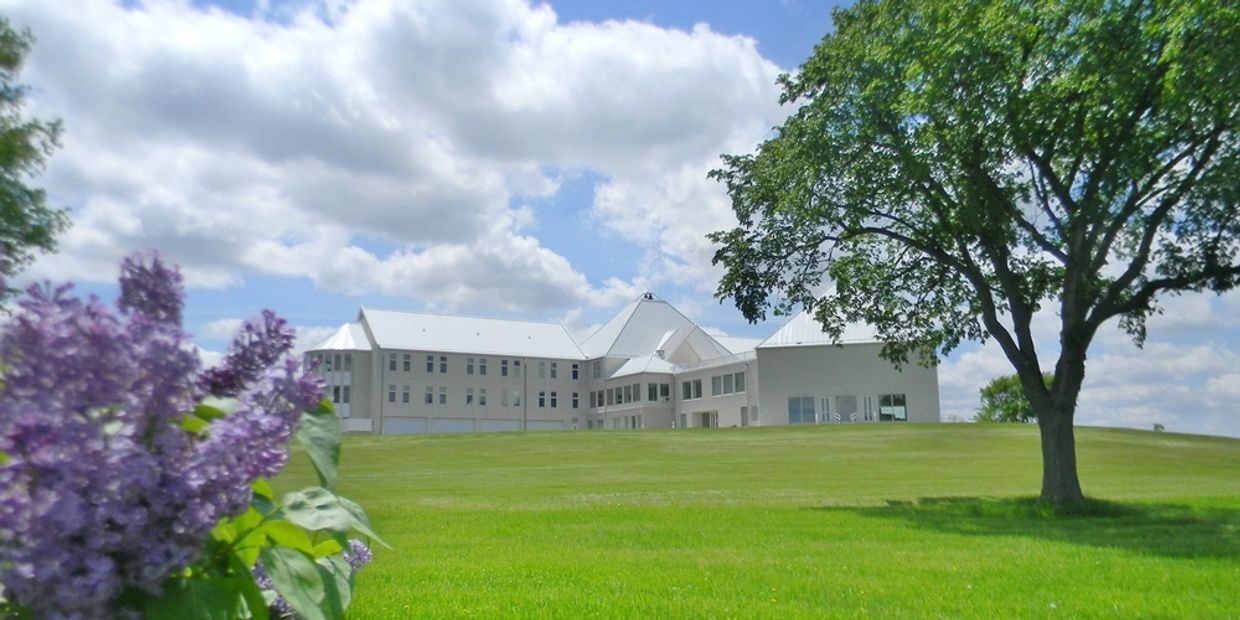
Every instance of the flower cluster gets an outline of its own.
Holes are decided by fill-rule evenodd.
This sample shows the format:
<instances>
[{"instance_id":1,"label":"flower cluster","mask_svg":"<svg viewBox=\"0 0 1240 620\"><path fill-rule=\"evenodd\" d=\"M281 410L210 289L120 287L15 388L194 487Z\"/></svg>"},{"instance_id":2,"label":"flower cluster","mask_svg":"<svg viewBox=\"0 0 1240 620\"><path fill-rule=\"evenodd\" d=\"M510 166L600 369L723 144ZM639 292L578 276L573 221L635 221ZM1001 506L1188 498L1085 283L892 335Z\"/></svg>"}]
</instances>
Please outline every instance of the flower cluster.
<instances>
[{"instance_id":1,"label":"flower cluster","mask_svg":"<svg viewBox=\"0 0 1240 620\"><path fill-rule=\"evenodd\" d=\"M202 373L198 357L180 325L183 297L179 272L154 257L134 256L123 262L117 314L94 297L85 300L69 295L70 287L32 286L0 339L0 576L7 598L41 618L101 617L117 613L117 600L127 591L157 595L166 577L196 560L212 527L220 520L244 510L250 500L250 486L259 476L272 476L284 466L287 444L301 411L314 407L322 397L322 386L287 355L292 343L292 331L270 313L247 325L221 368ZM198 436L183 429L182 420L205 395L235 396L237 408ZM206 376L238 377L227 389L215 389Z\"/></svg>"},{"instance_id":2,"label":"flower cluster","mask_svg":"<svg viewBox=\"0 0 1240 620\"><path fill-rule=\"evenodd\" d=\"M285 599L275 592L275 586L261 564L256 564L252 570L257 586L262 590L268 592L270 597L269 612L270 617L280 619L297 617ZM357 539L348 539L348 548L343 551L342 555L354 575L373 559L373 553L366 544Z\"/></svg>"}]
</instances>

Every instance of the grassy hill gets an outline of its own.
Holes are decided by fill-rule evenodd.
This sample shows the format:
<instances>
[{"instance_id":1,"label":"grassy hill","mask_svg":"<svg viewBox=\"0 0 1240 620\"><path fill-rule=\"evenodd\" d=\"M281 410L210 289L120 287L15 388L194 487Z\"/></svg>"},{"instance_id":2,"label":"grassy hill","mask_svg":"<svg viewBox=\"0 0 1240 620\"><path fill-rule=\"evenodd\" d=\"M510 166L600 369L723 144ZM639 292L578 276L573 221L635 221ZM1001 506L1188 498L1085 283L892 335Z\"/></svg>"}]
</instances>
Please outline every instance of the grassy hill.
<instances>
[{"instance_id":1,"label":"grassy hill","mask_svg":"<svg viewBox=\"0 0 1240 620\"><path fill-rule=\"evenodd\" d=\"M531 433L348 438L338 490L366 507L375 528L396 550L376 550L376 561L359 575L352 618L446 617L785 618L860 617L1217 618L1240 617L1240 440L1123 430L1078 428L1079 471L1086 494L1099 500L1085 516L1051 516L1031 501L1041 483L1037 428L1017 425L848 426L618 432ZM279 482L285 489L314 484L308 467L297 459Z\"/></svg>"}]
</instances>

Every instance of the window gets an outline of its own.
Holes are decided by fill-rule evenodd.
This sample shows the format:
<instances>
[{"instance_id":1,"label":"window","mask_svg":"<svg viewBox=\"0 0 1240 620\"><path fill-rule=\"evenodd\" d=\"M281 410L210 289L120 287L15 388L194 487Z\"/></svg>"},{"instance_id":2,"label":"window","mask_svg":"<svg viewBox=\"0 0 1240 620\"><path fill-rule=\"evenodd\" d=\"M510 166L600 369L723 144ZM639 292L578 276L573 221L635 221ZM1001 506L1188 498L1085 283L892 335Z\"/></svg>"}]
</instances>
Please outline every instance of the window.
<instances>
[{"instance_id":1,"label":"window","mask_svg":"<svg viewBox=\"0 0 1240 620\"><path fill-rule=\"evenodd\" d=\"M485 407L487 404L487 397L486 388L480 388L479 393L479 405Z\"/></svg>"},{"instance_id":2,"label":"window","mask_svg":"<svg viewBox=\"0 0 1240 620\"><path fill-rule=\"evenodd\" d=\"M550 408L557 408L557 392L553 391L550 394Z\"/></svg>"},{"instance_id":3,"label":"window","mask_svg":"<svg viewBox=\"0 0 1240 620\"><path fill-rule=\"evenodd\" d=\"M337 403L341 403L341 386L333 386L332 391L332 402Z\"/></svg>"},{"instance_id":4,"label":"window","mask_svg":"<svg viewBox=\"0 0 1240 620\"><path fill-rule=\"evenodd\" d=\"M575 363L571 365L571 378L576 381L579 377L579 365Z\"/></svg>"},{"instance_id":5,"label":"window","mask_svg":"<svg viewBox=\"0 0 1240 620\"><path fill-rule=\"evenodd\" d=\"M557 379L557 362L550 362L550 379Z\"/></svg>"},{"instance_id":6,"label":"window","mask_svg":"<svg viewBox=\"0 0 1240 620\"><path fill-rule=\"evenodd\" d=\"M407 353L403 355L403 371L407 372L411 371L412 359L412 355Z\"/></svg>"},{"instance_id":7,"label":"window","mask_svg":"<svg viewBox=\"0 0 1240 620\"><path fill-rule=\"evenodd\" d=\"M788 400L788 406L789 424L811 424L816 422L816 418L813 397L790 397Z\"/></svg>"},{"instance_id":8,"label":"window","mask_svg":"<svg viewBox=\"0 0 1240 620\"><path fill-rule=\"evenodd\" d=\"M403 385L402 388L402 403L407 404L411 403L411 391L409 385Z\"/></svg>"},{"instance_id":9,"label":"window","mask_svg":"<svg viewBox=\"0 0 1240 620\"><path fill-rule=\"evenodd\" d=\"M657 384L651 383L647 385L647 400L652 402L657 401L658 397L658 388Z\"/></svg>"},{"instance_id":10,"label":"window","mask_svg":"<svg viewBox=\"0 0 1240 620\"><path fill-rule=\"evenodd\" d=\"M505 377L509 375L509 368L507 359L501 359L501 363L500 368L501 376L505 376Z\"/></svg>"},{"instance_id":11,"label":"window","mask_svg":"<svg viewBox=\"0 0 1240 620\"><path fill-rule=\"evenodd\" d=\"M660 384L660 395L661 399L665 401L669 400L670 396L670 384Z\"/></svg>"},{"instance_id":12,"label":"window","mask_svg":"<svg viewBox=\"0 0 1240 620\"><path fill-rule=\"evenodd\" d=\"M429 354L426 358L426 370L429 374L434 372L434 356Z\"/></svg>"},{"instance_id":13,"label":"window","mask_svg":"<svg viewBox=\"0 0 1240 620\"><path fill-rule=\"evenodd\" d=\"M434 401L434 392L433 387L427 385L425 395L425 404L432 405Z\"/></svg>"},{"instance_id":14,"label":"window","mask_svg":"<svg viewBox=\"0 0 1240 620\"><path fill-rule=\"evenodd\" d=\"M521 404L521 393L519 390L513 392L513 405L519 407Z\"/></svg>"},{"instance_id":15,"label":"window","mask_svg":"<svg viewBox=\"0 0 1240 620\"><path fill-rule=\"evenodd\" d=\"M545 378L546 363L542 361L538 362L538 378Z\"/></svg>"},{"instance_id":16,"label":"window","mask_svg":"<svg viewBox=\"0 0 1240 620\"><path fill-rule=\"evenodd\" d=\"M469 405L473 404L474 396L474 392L473 388L466 388L465 397L465 404Z\"/></svg>"},{"instance_id":17,"label":"window","mask_svg":"<svg viewBox=\"0 0 1240 620\"><path fill-rule=\"evenodd\" d=\"M744 371L739 373L735 373L734 378L735 388L735 392L740 393L746 391L745 382L745 375Z\"/></svg>"},{"instance_id":18,"label":"window","mask_svg":"<svg viewBox=\"0 0 1240 620\"><path fill-rule=\"evenodd\" d=\"M439 360L440 364L440 374L447 374L447 360L446 356L440 356Z\"/></svg>"},{"instance_id":19,"label":"window","mask_svg":"<svg viewBox=\"0 0 1240 620\"><path fill-rule=\"evenodd\" d=\"M907 421L906 394L888 394L879 396L879 421Z\"/></svg>"},{"instance_id":20,"label":"window","mask_svg":"<svg viewBox=\"0 0 1240 620\"><path fill-rule=\"evenodd\" d=\"M641 402L641 395L640 391L641 383L631 385L632 391L632 402Z\"/></svg>"},{"instance_id":21,"label":"window","mask_svg":"<svg viewBox=\"0 0 1240 620\"><path fill-rule=\"evenodd\" d=\"M572 409L579 409L579 396L578 392L572 392Z\"/></svg>"},{"instance_id":22,"label":"window","mask_svg":"<svg viewBox=\"0 0 1240 620\"><path fill-rule=\"evenodd\" d=\"M628 403L632 402L632 395L631 386L626 385L622 387L623 391L623 403Z\"/></svg>"},{"instance_id":23,"label":"window","mask_svg":"<svg viewBox=\"0 0 1240 620\"><path fill-rule=\"evenodd\" d=\"M609 388L605 390L606 405L610 406L614 404L614 393L612 389Z\"/></svg>"},{"instance_id":24,"label":"window","mask_svg":"<svg viewBox=\"0 0 1240 620\"><path fill-rule=\"evenodd\" d=\"M545 397L545 392L541 390L538 394L538 407L542 408L546 406Z\"/></svg>"},{"instance_id":25,"label":"window","mask_svg":"<svg viewBox=\"0 0 1240 620\"><path fill-rule=\"evenodd\" d=\"M722 389L722 385L721 376L713 376L711 379L711 392L712 396L718 396L723 393Z\"/></svg>"},{"instance_id":26,"label":"window","mask_svg":"<svg viewBox=\"0 0 1240 620\"><path fill-rule=\"evenodd\" d=\"M346 404L350 403L350 386L346 385L347 386L343 386L343 392L342 403Z\"/></svg>"},{"instance_id":27,"label":"window","mask_svg":"<svg viewBox=\"0 0 1240 620\"><path fill-rule=\"evenodd\" d=\"M327 355L322 358L324 359L323 368L325 372L330 372L333 370L332 363L332 357L329 355Z\"/></svg>"},{"instance_id":28,"label":"window","mask_svg":"<svg viewBox=\"0 0 1240 620\"><path fill-rule=\"evenodd\" d=\"M333 355L334 362L332 367L336 370L341 370L341 357L339 353Z\"/></svg>"},{"instance_id":29,"label":"window","mask_svg":"<svg viewBox=\"0 0 1240 620\"><path fill-rule=\"evenodd\" d=\"M723 389L723 394L731 394L735 392L734 385L734 374L727 374L722 377Z\"/></svg>"},{"instance_id":30,"label":"window","mask_svg":"<svg viewBox=\"0 0 1240 620\"><path fill-rule=\"evenodd\" d=\"M690 381L683 381L682 384L682 400L690 400L692 397L692 389Z\"/></svg>"},{"instance_id":31,"label":"window","mask_svg":"<svg viewBox=\"0 0 1240 620\"><path fill-rule=\"evenodd\" d=\"M466 375L474 375L474 358L468 356L466 363Z\"/></svg>"},{"instance_id":32,"label":"window","mask_svg":"<svg viewBox=\"0 0 1240 620\"><path fill-rule=\"evenodd\" d=\"M603 361L600 360L592 362L592 378L597 379L601 378L602 368L602 362Z\"/></svg>"},{"instance_id":33,"label":"window","mask_svg":"<svg viewBox=\"0 0 1240 620\"><path fill-rule=\"evenodd\" d=\"M397 371L397 356L394 352L389 355L389 371Z\"/></svg>"},{"instance_id":34,"label":"window","mask_svg":"<svg viewBox=\"0 0 1240 620\"><path fill-rule=\"evenodd\" d=\"M343 358L344 362L343 371L350 372L352 368L352 354L346 353Z\"/></svg>"},{"instance_id":35,"label":"window","mask_svg":"<svg viewBox=\"0 0 1240 620\"><path fill-rule=\"evenodd\" d=\"M485 376L487 373L487 358L479 358L479 375Z\"/></svg>"},{"instance_id":36,"label":"window","mask_svg":"<svg viewBox=\"0 0 1240 620\"><path fill-rule=\"evenodd\" d=\"M513 374L516 378L521 376L521 364L520 360L514 360L513 365Z\"/></svg>"},{"instance_id":37,"label":"window","mask_svg":"<svg viewBox=\"0 0 1240 620\"><path fill-rule=\"evenodd\" d=\"M447 387L439 387L439 404L443 405L447 404Z\"/></svg>"},{"instance_id":38,"label":"window","mask_svg":"<svg viewBox=\"0 0 1240 620\"><path fill-rule=\"evenodd\" d=\"M396 403L396 385L389 385L388 396L388 403Z\"/></svg>"}]
</instances>

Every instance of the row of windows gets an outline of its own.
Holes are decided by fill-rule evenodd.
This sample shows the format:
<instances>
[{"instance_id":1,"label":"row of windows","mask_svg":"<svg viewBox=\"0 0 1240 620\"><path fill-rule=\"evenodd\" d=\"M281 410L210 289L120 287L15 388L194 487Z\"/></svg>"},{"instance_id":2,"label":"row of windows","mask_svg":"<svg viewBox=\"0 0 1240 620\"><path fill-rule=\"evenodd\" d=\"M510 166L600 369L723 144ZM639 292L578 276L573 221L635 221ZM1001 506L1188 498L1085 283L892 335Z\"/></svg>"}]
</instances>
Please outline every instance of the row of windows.
<instances>
[{"instance_id":1,"label":"row of windows","mask_svg":"<svg viewBox=\"0 0 1240 620\"><path fill-rule=\"evenodd\" d=\"M591 392L589 404L590 408L594 408L642 401L642 384L636 383L629 385L619 386L602 390ZM670 384L647 383L646 400L650 402L667 401L670 396Z\"/></svg>"},{"instance_id":2,"label":"row of windows","mask_svg":"<svg viewBox=\"0 0 1240 620\"><path fill-rule=\"evenodd\" d=\"M484 376L488 375L488 357L467 357L465 364L466 374ZM396 353L389 353L388 360L388 371L397 371L398 367L405 372L410 372L412 368L412 354L407 353L400 356ZM448 363L447 356L440 355L437 360L435 355L427 355L425 362L426 373L433 373L438 366L439 373L444 374L448 373ZM510 376L521 377L521 360L500 359L499 374L504 377ZM559 367L558 362L538 361L538 378L559 379ZM579 380L580 372L579 364L573 362L570 366L570 379Z\"/></svg>"},{"instance_id":3,"label":"row of windows","mask_svg":"<svg viewBox=\"0 0 1240 620\"><path fill-rule=\"evenodd\" d=\"M424 395L424 404L433 405L437 402L441 405L448 405L448 387L439 386L437 392L434 386L427 386ZM488 394L486 388L465 388L465 394L464 401L466 405L488 406ZM514 391L500 390L500 406L521 406L521 394L519 390ZM545 407L558 408L559 399L557 391L550 391L548 400L548 392L541 390L538 394L538 407ZM400 403L405 404L411 403L411 389L409 385L402 385L400 393ZM393 404L397 403L397 386L391 383L388 387L387 401ZM571 407L575 409L579 408L579 392L571 392ZM343 402L348 402L348 387L345 387Z\"/></svg>"},{"instance_id":4,"label":"row of windows","mask_svg":"<svg viewBox=\"0 0 1240 620\"><path fill-rule=\"evenodd\" d=\"M742 393L746 391L745 382L745 372L739 372L737 373L711 377L712 392L712 396L717 396L738 393Z\"/></svg>"},{"instance_id":5,"label":"row of windows","mask_svg":"<svg viewBox=\"0 0 1240 620\"><path fill-rule=\"evenodd\" d=\"M310 362L319 369L325 372L339 371L350 372L352 369L352 357L351 353L344 353L326 354L318 353L309 355Z\"/></svg>"},{"instance_id":6,"label":"row of windows","mask_svg":"<svg viewBox=\"0 0 1240 620\"><path fill-rule=\"evenodd\" d=\"M788 398L788 424L811 424L821 422L858 422L857 399L855 395L835 396L835 410L832 414L831 398L822 398L818 400L820 407L815 409L815 398L811 396L792 397ZM907 421L907 400L905 394L885 394L879 396L878 421ZM874 421L874 397L864 396L860 421Z\"/></svg>"}]
</instances>

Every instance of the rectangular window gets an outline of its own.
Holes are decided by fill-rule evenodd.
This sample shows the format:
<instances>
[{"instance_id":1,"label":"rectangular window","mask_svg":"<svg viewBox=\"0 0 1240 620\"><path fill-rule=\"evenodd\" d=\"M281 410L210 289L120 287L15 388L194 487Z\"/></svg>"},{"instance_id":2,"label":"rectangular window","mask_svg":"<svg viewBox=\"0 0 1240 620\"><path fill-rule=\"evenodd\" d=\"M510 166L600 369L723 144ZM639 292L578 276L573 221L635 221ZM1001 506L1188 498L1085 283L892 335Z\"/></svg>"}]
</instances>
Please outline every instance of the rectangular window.
<instances>
[{"instance_id":1,"label":"rectangular window","mask_svg":"<svg viewBox=\"0 0 1240 620\"><path fill-rule=\"evenodd\" d=\"M650 382L647 386L647 401L653 402L658 400L658 385Z\"/></svg>"},{"instance_id":2,"label":"rectangular window","mask_svg":"<svg viewBox=\"0 0 1240 620\"><path fill-rule=\"evenodd\" d=\"M389 385L388 396L388 403L396 403L396 385Z\"/></svg>"},{"instance_id":3,"label":"rectangular window","mask_svg":"<svg viewBox=\"0 0 1240 620\"><path fill-rule=\"evenodd\" d=\"M640 391L641 383L631 385L632 391L632 402L641 402L641 395Z\"/></svg>"},{"instance_id":4,"label":"rectangular window","mask_svg":"<svg viewBox=\"0 0 1240 620\"><path fill-rule=\"evenodd\" d=\"M711 379L711 396L719 396L723 393L722 388L722 376L713 376Z\"/></svg>"},{"instance_id":5,"label":"rectangular window","mask_svg":"<svg viewBox=\"0 0 1240 620\"><path fill-rule=\"evenodd\" d=\"M592 378L597 379L601 378L602 368L602 360L592 362Z\"/></svg>"},{"instance_id":6,"label":"rectangular window","mask_svg":"<svg viewBox=\"0 0 1240 620\"><path fill-rule=\"evenodd\" d=\"M546 395L545 391L540 391L538 394L538 407L543 408L546 406Z\"/></svg>"},{"instance_id":7,"label":"rectangular window","mask_svg":"<svg viewBox=\"0 0 1240 620\"><path fill-rule=\"evenodd\" d=\"M407 353L403 355L402 364L403 362L403 371L407 372L411 371L412 359L412 355Z\"/></svg>"},{"instance_id":8,"label":"rectangular window","mask_svg":"<svg viewBox=\"0 0 1240 620\"><path fill-rule=\"evenodd\" d=\"M440 362L440 374L447 374L447 360L446 356L440 356L439 360Z\"/></svg>"},{"instance_id":9,"label":"rectangular window","mask_svg":"<svg viewBox=\"0 0 1240 620\"><path fill-rule=\"evenodd\" d=\"M612 389L609 388L604 390L605 393L606 405L610 406L614 404L614 393Z\"/></svg>"},{"instance_id":10,"label":"rectangular window","mask_svg":"<svg viewBox=\"0 0 1240 620\"><path fill-rule=\"evenodd\" d=\"M332 403L341 403L341 386L333 386L332 391Z\"/></svg>"},{"instance_id":11,"label":"rectangular window","mask_svg":"<svg viewBox=\"0 0 1240 620\"><path fill-rule=\"evenodd\" d=\"M579 377L579 365L575 363L571 365L571 378L576 381Z\"/></svg>"},{"instance_id":12,"label":"rectangular window","mask_svg":"<svg viewBox=\"0 0 1240 620\"><path fill-rule=\"evenodd\" d=\"M670 397L670 384L660 384L660 396L663 401L668 401Z\"/></svg>"},{"instance_id":13,"label":"rectangular window","mask_svg":"<svg viewBox=\"0 0 1240 620\"><path fill-rule=\"evenodd\" d=\"M343 386L343 392L342 403L346 404L350 403L350 386L346 385L347 386Z\"/></svg>"},{"instance_id":14,"label":"rectangular window","mask_svg":"<svg viewBox=\"0 0 1240 620\"><path fill-rule=\"evenodd\" d=\"M474 398L474 392L473 388L466 388L465 397L465 405L472 405Z\"/></svg>"},{"instance_id":15,"label":"rectangular window","mask_svg":"<svg viewBox=\"0 0 1240 620\"><path fill-rule=\"evenodd\" d=\"M447 404L447 387L439 387L439 404L443 405Z\"/></svg>"},{"instance_id":16,"label":"rectangular window","mask_svg":"<svg viewBox=\"0 0 1240 620\"><path fill-rule=\"evenodd\" d=\"M550 394L550 408L557 408L557 392L553 391Z\"/></svg>"},{"instance_id":17,"label":"rectangular window","mask_svg":"<svg viewBox=\"0 0 1240 620\"><path fill-rule=\"evenodd\" d=\"M501 363L500 367L501 375L505 377L509 375L509 368L507 359L501 359Z\"/></svg>"},{"instance_id":18,"label":"rectangular window","mask_svg":"<svg viewBox=\"0 0 1240 620\"><path fill-rule=\"evenodd\" d=\"M333 368L339 371L342 369L342 364L341 355L338 353L333 356L334 361Z\"/></svg>"},{"instance_id":19,"label":"rectangular window","mask_svg":"<svg viewBox=\"0 0 1240 620\"><path fill-rule=\"evenodd\" d=\"M906 394L888 394L879 396L879 421L907 421Z\"/></svg>"},{"instance_id":20,"label":"rectangular window","mask_svg":"<svg viewBox=\"0 0 1240 620\"><path fill-rule=\"evenodd\" d=\"M521 360L514 360L513 365L513 377L521 377Z\"/></svg>"},{"instance_id":21,"label":"rectangular window","mask_svg":"<svg viewBox=\"0 0 1240 620\"><path fill-rule=\"evenodd\" d=\"M487 358L479 358L479 375L484 376L487 374Z\"/></svg>"},{"instance_id":22,"label":"rectangular window","mask_svg":"<svg viewBox=\"0 0 1240 620\"><path fill-rule=\"evenodd\" d=\"M346 372L350 372L352 368L352 355L347 352L344 356L344 365L343 370Z\"/></svg>"},{"instance_id":23,"label":"rectangular window","mask_svg":"<svg viewBox=\"0 0 1240 620\"><path fill-rule=\"evenodd\" d=\"M631 386L626 385L622 387L623 391L623 403L628 403L632 401L632 395Z\"/></svg>"},{"instance_id":24,"label":"rectangular window","mask_svg":"<svg viewBox=\"0 0 1240 620\"><path fill-rule=\"evenodd\" d=\"M740 393L746 391L745 380L745 372L740 372L734 374L735 384L735 392Z\"/></svg>"},{"instance_id":25,"label":"rectangular window","mask_svg":"<svg viewBox=\"0 0 1240 620\"><path fill-rule=\"evenodd\" d=\"M550 379L557 379L557 362L550 362Z\"/></svg>"},{"instance_id":26,"label":"rectangular window","mask_svg":"<svg viewBox=\"0 0 1240 620\"><path fill-rule=\"evenodd\" d=\"M466 363L466 375L474 375L474 358L468 356Z\"/></svg>"},{"instance_id":27,"label":"rectangular window","mask_svg":"<svg viewBox=\"0 0 1240 620\"><path fill-rule=\"evenodd\" d=\"M572 392L572 409L579 409L579 397L578 392Z\"/></svg>"},{"instance_id":28,"label":"rectangular window","mask_svg":"<svg viewBox=\"0 0 1240 620\"><path fill-rule=\"evenodd\" d=\"M330 372L333 370L332 365L332 359L331 355L327 355L323 357L323 370L326 372Z\"/></svg>"},{"instance_id":29,"label":"rectangular window","mask_svg":"<svg viewBox=\"0 0 1240 620\"><path fill-rule=\"evenodd\" d=\"M480 388L479 393L479 405L485 407L487 404L487 397L486 388Z\"/></svg>"},{"instance_id":30,"label":"rectangular window","mask_svg":"<svg viewBox=\"0 0 1240 620\"><path fill-rule=\"evenodd\" d=\"M692 397L692 387L690 381L682 381L682 400L690 400Z\"/></svg>"},{"instance_id":31,"label":"rectangular window","mask_svg":"<svg viewBox=\"0 0 1240 620\"><path fill-rule=\"evenodd\" d=\"M727 374L722 377L723 389L723 394L731 394L735 392L734 385L734 374Z\"/></svg>"},{"instance_id":32,"label":"rectangular window","mask_svg":"<svg viewBox=\"0 0 1240 620\"><path fill-rule=\"evenodd\" d=\"M411 403L411 391L409 385L403 385L402 388L402 403L408 404Z\"/></svg>"},{"instance_id":33,"label":"rectangular window","mask_svg":"<svg viewBox=\"0 0 1240 620\"><path fill-rule=\"evenodd\" d=\"M546 363L541 360L538 364L538 378L545 378Z\"/></svg>"},{"instance_id":34,"label":"rectangular window","mask_svg":"<svg viewBox=\"0 0 1240 620\"><path fill-rule=\"evenodd\" d=\"M394 352L389 355L389 371L397 371L397 356Z\"/></svg>"},{"instance_id":35,"label":"rectangular window","mask_svg":"<svg viewBox=\"0 0 1240 620\"><path fill-rule=\"evenodd\" d=\"M432 386L427 386L425 394L425 404L432 405L434 401L434 391Z\"/></svg>"},{"instance_id":36,"label":"rectangular window","mask_svg":"<svg viewBox=\"0 0 1240 620\"><path fill-rule=\"evenodd\" d=\"M521 393L519 390L513 392L513 405L519 407L521 404Z\"/></svg>"},{"instance_id":37,"label":"rectangular window","mask_svg":"<svg viewBox=\"0 0 1240 620\"><path fill-rule=\"evenodd\" d=\"M696 379L692 381L693 393L693 398L698 399L702 398L702 379Z\"/></svg>"},{"instance_id":38,"label":"rectangular window","mask_svg":"<svg viewBox=\"0 0 1240 620\"><path fill-rule=\"evenodd\" d=\"M788 406L789 424L812 424L816 422L816 418L813 397L790 397L788 400Z\"/></svg>"},{"instance_id":39,"label":"rectangular window","mask_svg":"<svg viewBox=\"0 0 1240 620\"><path fill-rule=\"evenodd\" d=\"M429 354L426 358L426 370L429 374L434 372L434 356Z\"/></svg>"}]
</instances>

